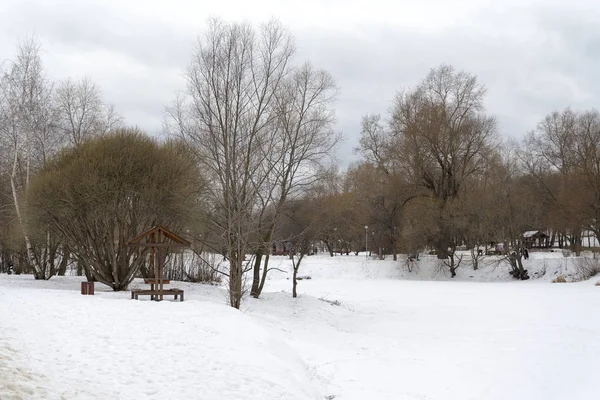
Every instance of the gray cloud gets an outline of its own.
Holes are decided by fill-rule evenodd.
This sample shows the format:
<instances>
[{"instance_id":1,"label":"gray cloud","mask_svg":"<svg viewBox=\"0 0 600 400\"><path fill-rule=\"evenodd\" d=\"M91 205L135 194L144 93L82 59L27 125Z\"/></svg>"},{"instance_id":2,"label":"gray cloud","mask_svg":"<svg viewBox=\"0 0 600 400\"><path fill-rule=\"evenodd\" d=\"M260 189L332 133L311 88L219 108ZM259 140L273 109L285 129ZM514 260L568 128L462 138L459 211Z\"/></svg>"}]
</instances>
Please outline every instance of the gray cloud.
<instances>
[{"instance_id":1,"label":"gray cloud","mask_svg":"<svg viewBox=\"0 0 600 400\"><path fill-rule=\"evenodd\" d=\"M408 2L386 12L389 2L373 1L373 10L352 1L352 7L335 9L342 3L334 2L313 15L287 3L288 9L276 2L264 0L271 8L261 11L257 1L252 9L244 9L251 21L265 20L274 13L296 36L299 63L309 58L316 66L329 70L335 77L341 89L337 105L338 127L347 136L339 151L340 159L346 163L356 158L352 151L358 142L361 115L372 112L386 114L396 91L417 84L431 68L445 62L477 75L488 88L487 106L489 112L497 116L501 134L518 138L535 127L538 120L552 110L565 107L586 108L597 106L600 83L596 78L600 60L600 29L595 22L600 15L600 6L591 1L513 3L507 2L482 8L477 1L465 2L460 8L452 9L443 1L427 1L423 7L414 10ZM196 39L208 17L216 13L201 8L165 8L163 12L144 12L145 2L140 2L138 8L117 6L118 2L93 3L62 0L58 2L7 2L0 11L0 59L11 57L19 39L34 31L45 48L45 62L50 76L55 79L87 75L100 85L107 100L114 104L130 124L137 125L153 133L160 132L163 108L184 85L183 75ZM239 18L243 12L226 1L223 18Z\"/></svg>"}]
</instances>

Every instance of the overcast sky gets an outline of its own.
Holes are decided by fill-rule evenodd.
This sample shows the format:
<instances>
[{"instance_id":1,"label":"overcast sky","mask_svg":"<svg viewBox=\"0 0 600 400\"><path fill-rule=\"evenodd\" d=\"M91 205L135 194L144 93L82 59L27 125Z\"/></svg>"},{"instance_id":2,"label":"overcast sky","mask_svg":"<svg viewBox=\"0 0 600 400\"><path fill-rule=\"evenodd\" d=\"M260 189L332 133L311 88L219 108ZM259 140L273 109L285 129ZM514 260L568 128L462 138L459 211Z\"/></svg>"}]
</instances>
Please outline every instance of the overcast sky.
<instances>
[{"instance_id":1,"label":"overcast sky","mask_svg":"<svg viewBox=\"0 0 600 400\"><path fill-rule=\"evenodd\" d=\"M293 1L289 0L172 0L152 1L114 0L96 1L74 0L0 0L0 60L13 58L18 41L34 33L42 44L44 61L48 76L55 80L88 76L101 87L105 100L114 104L128 124L140 126L153 134L160 133L164 108L184 86L183 73L189 61L197 36L204 31L207 18L217 16L229 20L245 20L258 23L275 16L292 32L296 41L298 62L308 60L332 73L341 89L337 104L338 128L346 136L338 153L344 165L357 158L352 150L358 143L361 115L373 112L387 113L396 90L416 85L433 67L446 62L476 75L488 88L487 109L498 118L500 134L519 138L534 127L539 119L552 110L569 106L575 108L600 107L600 3L591 0L545 1L407 0L386 1L316 0Z\"/></svg>"}]
</instances>

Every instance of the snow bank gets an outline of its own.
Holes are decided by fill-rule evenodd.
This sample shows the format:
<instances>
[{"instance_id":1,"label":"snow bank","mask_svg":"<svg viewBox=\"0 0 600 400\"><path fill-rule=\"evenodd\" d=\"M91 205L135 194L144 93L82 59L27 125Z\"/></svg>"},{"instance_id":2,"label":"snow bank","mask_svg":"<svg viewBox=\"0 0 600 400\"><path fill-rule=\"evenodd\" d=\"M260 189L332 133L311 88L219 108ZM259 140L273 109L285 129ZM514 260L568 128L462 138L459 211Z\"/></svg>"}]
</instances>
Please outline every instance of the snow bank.
<instances>
[{"instance_id":1,"label":"snow bank","mask_svg":"<svg viewBox=\"0 0 600 400\"><path fill-rule=\"evenodd\" d=\"M399 253L397 261L393 261L392 256L387 256L385 260L381 260L371 257L367 258L364 253L357 256L353 254L330 257L327 253L303 258L298 276L321 280L386 280L390 279L428 281L444 281L451 280L481 282L511 282L515 280L509 274L509 264L499 256L487 256L480 260L478 270L473 270L470 252L462 253L463 260L457 271L457 277L451 278L448 267L440 267L441 263L435 256L421 254L418 261L412 262L411 271L408 270L407 256ZM532 279L541 279L545 281L550 281L560 274L572 281L581 280L577 267L579 263L592 259L592 254L585 253L580 257L566 256L560 251L553 252L531 252L529 260L523 260L523 264ZM272 280L292 279L292 265L288 257L282 256L271 257L270 266L275 267L284 271L272 271L268 277Z\"/></svg>"},{"instance_id":2,"label":"snow bank","mask_svg":"<svg viewBox=\"0 0 600 400\"><path fill-rule=\"evenodd\" d=\"M205 399L322 399L312 380L308 367L286 344L274 337L250 317L223 304L194 300L182 302L127 301L128 293L97 292L96 296L81 296L76 290L78 279L61 278L56 280L64 289L70 284L71 290L21 288L19 284L31 285L31 277L4 278L0 295L0 324L3 328L0 344L0 399L14 398L64 399L158 399L172 398ZM22 343L16 350L11 347L13 343ZM52 281L41 284L50 286Z\"/></svg>"}]
</instances>

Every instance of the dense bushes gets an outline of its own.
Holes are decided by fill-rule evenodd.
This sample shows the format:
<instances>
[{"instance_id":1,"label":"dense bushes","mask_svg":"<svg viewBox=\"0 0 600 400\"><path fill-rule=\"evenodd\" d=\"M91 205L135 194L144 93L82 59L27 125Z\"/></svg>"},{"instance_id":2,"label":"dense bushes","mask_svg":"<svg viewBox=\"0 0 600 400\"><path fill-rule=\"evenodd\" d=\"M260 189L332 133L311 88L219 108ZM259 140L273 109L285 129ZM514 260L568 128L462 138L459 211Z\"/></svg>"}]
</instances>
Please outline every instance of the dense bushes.
<instances>
[{"instance_id":1,"label":"dense bushes","mask_svg":"<svg viewBox=\"0 0 600 400\"><path fill-rule=\"evenodd\" d=\"M124 243L157 224L176 230L181 229L190 218L198 192L199 173L181 146L160 144L135 129L124 129L107 136L90 140L78 147L65 150L37 174L31 185L28 201L30 220L38 224L49 227L52 232L62 238L76 260L84 269L88 278L104 283L116 290L125 289L146 259L147 250L128 247Z\"/></svg>"}]
</instances>

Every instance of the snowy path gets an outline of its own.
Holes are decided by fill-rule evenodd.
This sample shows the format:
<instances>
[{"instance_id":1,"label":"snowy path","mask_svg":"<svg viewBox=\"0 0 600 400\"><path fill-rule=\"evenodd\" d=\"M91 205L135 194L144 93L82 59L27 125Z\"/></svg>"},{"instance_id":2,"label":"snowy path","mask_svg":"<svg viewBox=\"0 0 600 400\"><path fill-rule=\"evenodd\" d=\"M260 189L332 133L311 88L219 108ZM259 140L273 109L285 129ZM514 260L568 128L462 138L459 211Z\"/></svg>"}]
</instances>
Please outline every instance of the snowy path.
<instances>
[{"instance_id":1,"label":"snowy path","mask_svg":"<svg viewBox=\"0 0 600 400\"><path fill-rule=\"evenodd\" d=\"M32 372L28 365L29 362L23 349L18 348L20 341L16 330L8 329L0 323L0 399L5 400L22 400L34 398L44 398L47 394L44 388L48 383L43 375L37 375ZM0 304L7 304L4 300L4 294L0 292Z\"/></svg>"},{"instance_id":2,"label":"snowy path","mask_svg":"<svg viewBox=\"0 0 600 400\"><path fill-rule=\"evenodd\" d=\"M42 398L47 394L43 387L43 382L30 372L27 367L23 366L23 358L21 353L9 344L10 336L5 330L2 330L0 340L0 399L5 400L22 400L34 398Z\"/></svg>"},{"instance_id":3,"label":"snowy path","mask_svg":"<svg viewBox=\"0 0 600 400\"><path fill-rule=\"evenodd\" d=\"M135 301L128 299L129 294L97 290L96 296L82 296L76 291L78 279L57 278L54 284L67 290L51 290L52 282L31 282L24 276L0 281L0 288L3 293L0 311L0 331L5 339L0 341L0 364L5 380L0 393L0 399L83 399L205 399L209 400L226 399L255 400L262 399L313 400L322 398L312 383L309 369L291 349L250 318L222 303L222 292L215 288L195 285L198 292L185 302L167 302ZM22 342L27 351L30 371L21 370L19 353L11 350L6 344ZM46 375L48 379L38 384L45 388L46 392L31 390L30 377ZM213 301L199 301L201 291L210 290Z\"/></svg>"}]
</instances>

